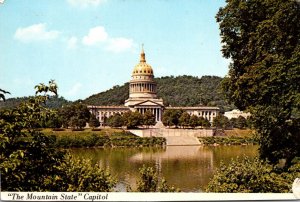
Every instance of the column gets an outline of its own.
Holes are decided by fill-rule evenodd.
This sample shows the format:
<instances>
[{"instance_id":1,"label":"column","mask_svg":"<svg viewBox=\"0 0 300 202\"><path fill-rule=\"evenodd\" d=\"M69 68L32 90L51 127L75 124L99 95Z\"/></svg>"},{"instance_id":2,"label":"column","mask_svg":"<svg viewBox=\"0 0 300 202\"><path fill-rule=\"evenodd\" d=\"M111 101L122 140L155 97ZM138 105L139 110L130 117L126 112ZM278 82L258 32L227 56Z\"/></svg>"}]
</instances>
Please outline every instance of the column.
<instances>
[{"instance_id":1,"label":"column","mask_svg":"<svg viewBox=\"0 0 300 202\"><path fill-rule=\"evenodd\" d=\"M161 112L162 112L160 108L159 111L159 120L157 121L161 121Z\"/></svg>"}]
</instances>

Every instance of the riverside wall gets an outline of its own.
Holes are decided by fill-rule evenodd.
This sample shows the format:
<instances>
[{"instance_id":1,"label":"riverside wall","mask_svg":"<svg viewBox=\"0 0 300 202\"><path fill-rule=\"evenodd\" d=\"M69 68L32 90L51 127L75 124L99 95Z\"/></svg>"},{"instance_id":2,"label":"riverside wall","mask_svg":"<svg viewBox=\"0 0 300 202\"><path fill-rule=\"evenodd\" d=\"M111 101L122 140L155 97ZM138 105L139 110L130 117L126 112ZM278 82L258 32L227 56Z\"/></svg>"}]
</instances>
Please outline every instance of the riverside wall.
<instances>
[{"instance_id":1,"label":"riverside wall","mask_svg":"<svg viewBox=\"0 0 300 202\"><path fill-rule=\"evenodd\" d=\"M128 130L132 133L140 137L185 137L209 137L213 136L214 132L213 129L178 129L160 128L153 128L149 129L140 129Z\"/></svg>"}]
</instances>

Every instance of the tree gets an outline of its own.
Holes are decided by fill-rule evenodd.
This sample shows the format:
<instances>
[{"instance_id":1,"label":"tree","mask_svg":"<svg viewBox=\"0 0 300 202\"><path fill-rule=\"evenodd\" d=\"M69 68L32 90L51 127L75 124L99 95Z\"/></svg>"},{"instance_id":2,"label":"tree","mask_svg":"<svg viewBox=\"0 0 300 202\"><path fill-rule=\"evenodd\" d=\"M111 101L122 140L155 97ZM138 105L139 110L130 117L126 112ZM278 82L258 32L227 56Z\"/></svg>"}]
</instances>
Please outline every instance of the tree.
<instances>
[{"instance_id":1,"label":"tree","mask_svg":"<svg viewBox=\"0 0 300 202\"><path fill-rule=\"evenodd\" d=\"M142 114L141 114L137 111L133 112L129 111L123 114L124 122L124 123L127 127L128 128L136 128L140 125L142 124L143 118Z\"/></svg>"},{"instance_id":2,"label":"tree","mask_svg":"<svg viewBox=\"0 0 300 202\"><path fill-rule=\"evenodd\" d=\"M0 100L1 98L4 102L6 100L5 97L4 93L5 94L9 94L11 93L2 89L0 89Z\"/></svg>"},{"instance_id":3,"label":"tree","mask_svg":"<svg viewBox=\"0 0 300 202\"><path fill-rule=\"evenodd\" d=\"M183 127L184 128L188 126L189 126L190 122L190 117L191 117L189 113L185 112L183 112L179 118L179 125Z\"/></svg>"},{"instance_id":4,"label":"tree","mask_svg":"<svg viewBox=\"0 0 300 202\"><path fill-rule=\"evenodd\" d=\"M189 123L189 127L190 125L193 129L194 128L200 125L200 120L198 116L194 115L193 114L190 118Z\"/></svg>"},{"instance_id":5,"label":"tree","mask_svg":"<svg viewBox=\"0 0 300 202\"><path fill-rule=\"evenodd\" d=\"M137 187L136 191L139 192L180 192L180 190L175 188L175 187L167 185L167 182L163 177L160 182L157 175L157 171L155 168L151 167L146 167L144 164L143 167L139 169L140 173L140 176L138 181L137 182ZM132 191L131 189L128 191Z\"/></svg>"},{"instance_id":6,"label":"tree","mask_svg":"<svg viewBox=\"0 0 300 202\"><path fill-rule=\"evenodd\" d=\"M37 130L34 127L37 121L46 120L54 114L55 115L56 111L46 108L44 104L48 98L48 92L57 93L53 80L51 86L40 88L36 87L41 90L37 93L45 93L41 96L37 96L33 97L27 101L20 104L20 106L12 109L0 110L0 161L1 183L1 189L7 191L110 191L115 184L115 181L110 174L96 166L92 166L90 162L86 160L76 160L66 156L66 152L55 147L54 145L56 140L54 136L48 136Z\"/></svg>"},{"instance_id":7,"label":"tree","mask_svg":"<svg viewBox=\"0 0 300 202\"><path fill-rule=\"evenodd\" d=\"M173 126L177 127L179 123L179 119L181 115L183 112L183 110L173 109L167 109L169 110L165 110L165 112L163 114L163 118L162 120L164 125L171 126L175 125Z\"/></svg>"},{"instance_id":8,"label":"tree","mask_svg":"<svg viewBox=\"0 0 300 202\"><path fill-rule=\"evenodd\" d=\"M52 182L55 176L60 173L59 167L63 157L63 152L52 147L51 146L55 140L34 129L36 122L45 119L51 115L53 111L41 106L47 100L47 96L38 96L31 99L27 102L22 103L18 108L0 111L0 145L1 149L0 156L0 168L2 180L1 185L3 190L9 190L28 191L32 190L36 191L43 190L51 190L53 185L46 182ZM46 93L50 90L48 89L45 93Z\"/></svg>"},{"instance_id":9,"label":"tree","mask_svg":"<svg viewBox=\"0 0 300 202\"><path fill-rule=\"evenodd\" d=\"M230 123L229 119L223 115L221 114L220 114L214 118L213 122L213 126L219 128L225 129L230 127L231 124Z\"/></svg>"},{"instance_id":10,"label":"tree","mask_svg":"<svg viewBox=\"0 0 300 202\"><path fill-rule=\"evenodd\" d=\"M122 127L124 124L125 126L124 119L119 113L116 114L108 118L107 123L108 121L108 126L113 127Z\"/></svg>"},{"instance_id":11,"label":"tree","mask_svg":"<svg viewBox=\"0 0 300 202\"><path fill-rule=\"evenodd\" d=\"M209 183L206 190L208 192L217 192L242 193L240 192L249 193L286 193L290 192L293 182L295 178L299 177L300 167L300 162L293 162L292 166L288 170L284 172L280 171L278 167L270 164L257 158L252 160L247 157L243 157L242 159L233 160L227 165L221 162L221 165L212 179Z\"/></svg>"},{"instance_id":12,"label":"tree","mask_svg":"<svg viewBox=\"0 0 300 202\"><path fill-rule=\"evenodd\" d=\"M223 82L223 87L227 97L241 110L248 109L253 117L253 123L258 133L259 141L259 151L261 159L267 159L273 163L277 163L279 159L287 159L287 166L294 157L300 155L300 88L299 84L300 76L300 4L293 0L227 0L226 6L220 9L216 16L217 22L219 23L223 45L222 50L223 56L232 60L229 69L228 75Z\"/></svg>"},{"instance_id":13,"label":"tree","mask_svg":"<svg viewBox=\"0 0 300 202\"><path fill-rule=\"evenodd\" d=\"M64 106L60 109L59 114L62 119L62 123L65 128L67 128L70 126L74 128L81 128L85 127L86 123L89 121L90 117L90 113L86 106L86 105L80 103L76 103L70 105Z\"/></svg>"},{"instance_id":14,"label":"tree","mask_svg":"<svg viewBox=\"0 0 300 202\"><path fill-rule=\"evenodd\" d=\"M154 115L151 111L147 110L143 115L143 125L147 126L149 129L149 126L155 125L156 121L155 122L155 117Z\"/></svg>"},{"instance_id":15,"label":"tree","mask_svg":"<svg viewBox=\"0 0 300 202\"><path fill-rule=\"evenodd\" d=\"M244 116L239 116L236 120L236 127L240 129L244 129L247 125L247 121L246 118L242 117Z\"/></svg>"},{"instance_id":16,"label":"tree","mask_svg":"<svg viewBox=\"0 0 300 202\"><path fill-rule=\"evenodd\" d=\"M91 114L90 117L89 122L88 122L90 127L95 128L95 127L99 127L100 126L100 122L99 121L96 117L95 115Z\"/></svg>"}]
</instances>

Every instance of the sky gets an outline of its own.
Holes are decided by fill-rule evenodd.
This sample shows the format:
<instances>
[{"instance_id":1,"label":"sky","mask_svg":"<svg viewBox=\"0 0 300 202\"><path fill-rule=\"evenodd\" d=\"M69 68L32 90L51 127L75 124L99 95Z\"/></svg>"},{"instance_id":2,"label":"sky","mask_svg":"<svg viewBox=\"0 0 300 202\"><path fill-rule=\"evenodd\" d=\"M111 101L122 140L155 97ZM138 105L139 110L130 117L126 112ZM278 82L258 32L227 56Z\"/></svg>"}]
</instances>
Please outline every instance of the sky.
<instances>
[{"instance_id":1,"label":"sky","mask_svg":"<svg viewBox=\"0 0 300 202\"><path fill-rule=\"evenodd\" d=\"M41 83L48 83L52 78L57 82L59 95L69 100L84 99L92 95L109 89L116 85L122 85L130 80L133 68L139 61L142 43L144 46L147 63L153 67L155 77L189 75L200 77L206 75L214 75L223 77L227 74L229 61L221 56L221 42L218 25L215 20L215 16L221 6L225 6L225 0L87 0L4 0L0 0L0 88L12 93L5 98L28 96L35 95L34 85Z\"/></svg>"}]
</instances>

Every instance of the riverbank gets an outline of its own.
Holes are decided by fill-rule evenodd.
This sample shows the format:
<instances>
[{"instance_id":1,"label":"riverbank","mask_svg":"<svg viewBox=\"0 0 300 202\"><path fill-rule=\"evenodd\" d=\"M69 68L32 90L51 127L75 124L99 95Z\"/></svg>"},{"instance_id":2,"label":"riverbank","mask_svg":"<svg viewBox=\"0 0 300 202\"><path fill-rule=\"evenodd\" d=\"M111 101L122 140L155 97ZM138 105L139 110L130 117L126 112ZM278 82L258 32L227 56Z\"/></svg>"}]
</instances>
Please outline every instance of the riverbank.
<instances>
[{"instance_id":1,"label":"riverbank","mask_svg":"<svg viewBox=\"0 0 300 202\"><path fill-rule=\"evenodd\" d=\"M99 131L94 131L90 129L86 129L82 131L73 131L69 130L57 131L53 131L50 129L45 129L40 131L47 135L55 138L55 146L62 148L69 148L92 147L147 147L164 146L166 143L166 139L162 137L154 137L142 138L134 135L129 132L124 131L120 129L103 129Z\"/></svg>"}]
</instances>

